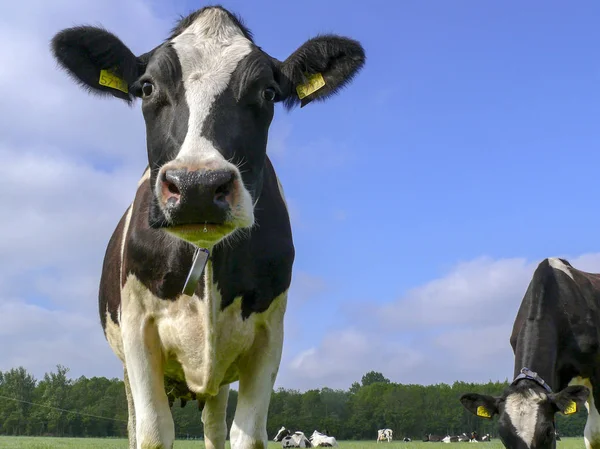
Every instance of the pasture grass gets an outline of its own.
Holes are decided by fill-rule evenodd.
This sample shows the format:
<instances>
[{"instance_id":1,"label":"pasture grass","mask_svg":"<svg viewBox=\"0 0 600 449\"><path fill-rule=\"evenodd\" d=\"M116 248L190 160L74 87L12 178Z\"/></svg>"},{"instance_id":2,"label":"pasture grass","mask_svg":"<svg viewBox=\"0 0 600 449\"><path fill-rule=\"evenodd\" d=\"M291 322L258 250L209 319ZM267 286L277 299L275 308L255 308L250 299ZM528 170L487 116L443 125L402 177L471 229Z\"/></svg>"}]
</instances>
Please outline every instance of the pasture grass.
<instances>
[{"instance_id":1,"label":"pasture grass","mask_svg":"<svg viewBox=\"0 0 600 449\"><path fill-rule=\"evenodd\" d=\"M5 449L127 449L128 445L125 439L64 438L22 437L0 437L0 448ZM339 441L340 448L357 449L442 449L450 448L463 449L475 449L471 443L452 443L448 445L443 443L425 443L420 441L405 443L399 441L378 444L374 441ZM564 438L557 443L557 449L585 449L584 439L580 438ZM183 441L179 440L175 442L174 449L203 449L205 444L201 441ZM497 438L488 443L479 443L485 446L475 446L475 448L486 449L502 449L503 445ZM267 449L281 449L281 444L270 441ZM225 448L231 448L228 441Z\"/></svg>"}]
</instances>

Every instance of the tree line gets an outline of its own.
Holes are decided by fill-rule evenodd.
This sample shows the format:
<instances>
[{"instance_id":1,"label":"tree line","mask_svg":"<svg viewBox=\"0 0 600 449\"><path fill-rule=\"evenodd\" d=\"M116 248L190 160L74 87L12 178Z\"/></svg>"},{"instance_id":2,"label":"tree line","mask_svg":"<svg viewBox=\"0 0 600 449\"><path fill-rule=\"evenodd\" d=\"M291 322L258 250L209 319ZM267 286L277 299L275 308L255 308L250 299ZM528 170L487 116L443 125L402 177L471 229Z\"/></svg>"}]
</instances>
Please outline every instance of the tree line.
<instances>
[{"instance_id":1,"label":"tree line","mask_svg":"<svg viewBox=\"0 0 600 449\"><path fill-rule=\"evenodd\" d=\"M268 419L269 439L273 437L281 426L311 434L313 430L325 431L340 440L370 440L375 438L379 428L392 428L395 439L407 436L419 440L427 433L442 435L476 431L480 434L490 433L494 438L496 429L495 422L475 417L464 409L458 400L461 394L469 392L497 395L508 385L508 381L482 384L459 382L452 384L423 385L393 383L380 373L372 371L367 373L347 390L315 389L302 392L291 389L273 390ZM101 377L69 379L67 368L58 364L56 371L46 373L40 381L21 367L0 373L0 435L62 436L77 437L126 437L127 406L123 381ZM199 438L203 436L199 405L195 400L184 407L176 401L172 408L177 437L182 438ZM582 436L587 414L585 409L567 418L557 413L557 428L562 436ZM237 400L237 391L231 389L227 412L227 423L231 426Z\"/></svg>"}]
</instances>

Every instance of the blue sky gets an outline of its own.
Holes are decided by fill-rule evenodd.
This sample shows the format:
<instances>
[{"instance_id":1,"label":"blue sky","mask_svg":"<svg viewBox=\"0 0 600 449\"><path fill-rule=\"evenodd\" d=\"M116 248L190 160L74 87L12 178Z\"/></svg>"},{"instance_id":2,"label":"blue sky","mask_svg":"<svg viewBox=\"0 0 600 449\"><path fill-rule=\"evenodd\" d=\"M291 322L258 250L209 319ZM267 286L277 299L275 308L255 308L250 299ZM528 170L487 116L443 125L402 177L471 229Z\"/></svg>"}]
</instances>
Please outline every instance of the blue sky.
<instances>
[{"instance_id":1,"label":"blue sky","mask_svg":"<svg viewBox=\"0 0 600 449\"><path fill-rule=\"evenodd\" d=\"M266 2L224 1L220 4L241 15L264 50L282 60L309 38L327 31L359 39L367 51L367 64L355 81L336 98L288 113L279 107L271 129L269 151L290 203L297 253L294 280L286 321L286 341L278 385L302 389L326 386L345 388L367 371L376 368L396 382L435 382L503 380L513 374L508 338L515 313L536 264L546 256L568 256L579 268L600 271L599 215L594 205L600 142L600 61L598 55L600 3L540 2L420 1L348 3L339 1ZM40 375L58 361L71 367L73 374L120 376L119 366L103 338L96 317L97 280L107 240L133 194L145 162L144 128L138 104L130 110L119 102L90 97L55 69L47 50L47 41L58 29L78 23L101 24L117 34L139 55L162 40L178 17L206 4L187 1L132 0L117 9L117 0L96 4L65 0L53 6L30 0L0 5L1 48L17 62L0 73L0 92L10 113L0 125L0 160L32 169L25 188L8 198L14 213L3 225L7 237L0 247L0 264L10 266L0 283L0 335L14 343L0 352L0 371L21 363ZM22 181L15 174L0 181L5 190ZM464 365L475 354L482 363Z\"/></svg>"}]
</instances>

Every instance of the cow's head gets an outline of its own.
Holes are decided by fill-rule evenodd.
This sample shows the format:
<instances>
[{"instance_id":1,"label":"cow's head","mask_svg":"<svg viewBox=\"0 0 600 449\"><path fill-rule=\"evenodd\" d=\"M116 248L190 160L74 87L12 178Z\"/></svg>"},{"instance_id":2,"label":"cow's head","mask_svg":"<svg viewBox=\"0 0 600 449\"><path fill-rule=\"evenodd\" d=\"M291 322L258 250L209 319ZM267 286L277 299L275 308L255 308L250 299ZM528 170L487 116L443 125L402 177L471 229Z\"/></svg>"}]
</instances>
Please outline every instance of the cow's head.
<instances>
[{"instance_id":1,"label":"cow's head","mask_svg":"<svg viewBox=\"0 0 600 449\"><path fill-rule=\"evenodd\" d=\"M505 447L509 449L552 449L556 447L555 430L555 413L560 412L567 414L574 413L583 406L589 394L589 390L582 386L570 386L557 393L550 393L536 382L526 379L515 383L506 388L501 396L494 396L471 393L462 395L460 399L463 406L472 413L482 418L491 419L498 414L498 434Z\"/></svg>"},{"instance_id":2,"label":"cow's head","mask_svg":"<svg viewBox=\"0 0 600 449\"><path fill-rule=\"evenodd\" d=\"M290 435L291 432L284 427L282 426L277 433L273 439L273 441L278 442L282 441L285 437Z\"/></svg>"},{"instance_id":3,"label":"cow's head","mask_svg":"<svg viewBox=\"0 0 600 449\"><path fill-rule=\"evenodd\" d=\"M181 20L166 41L147 53L137 56L113 34L101 28L82 26L62 30L52 40L52 51L59 64L80 84L90 92L119 98L129 103L139 97L146 126L147 148L153 199L149 212L150 227L164 229L185 240L203 246L211 246L236 230L253 227L255 207L261 193L263 169L265 165L267 137L276 102L281 102L289 109L298 104L305 105L314 100L325 100L350 81L365 62L364 50L357 41L334 35L322 35L309 40L282 62L270 56L254 43L250 33L233 14L218 6L202 8Z\"/></svg>"}]
</instances>

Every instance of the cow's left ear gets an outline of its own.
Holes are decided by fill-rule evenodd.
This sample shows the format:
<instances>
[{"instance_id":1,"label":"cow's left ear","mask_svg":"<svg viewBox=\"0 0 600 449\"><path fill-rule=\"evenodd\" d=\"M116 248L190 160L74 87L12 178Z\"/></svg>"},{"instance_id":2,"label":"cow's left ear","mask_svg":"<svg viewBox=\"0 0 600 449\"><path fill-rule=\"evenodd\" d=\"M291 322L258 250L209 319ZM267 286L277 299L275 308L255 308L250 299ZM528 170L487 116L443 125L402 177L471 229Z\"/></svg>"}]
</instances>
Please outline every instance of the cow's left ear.
<instances>
[{"instance_id":1,"label":"cow's left ear","mask_svg":"<svg viewBox=\"0 0 600 449\"><path fill-rule=\"evenodd\" d=\"M321 35L307 41L292 54L281 64L280 69L283 76L282 85L284 105L289 109L300 103L301 107L315 100L324 100L337 92L351 81L358 72L364 65L366 58L364 49L360 43L351 39L335 35Z\"/></svg>"},{"instance_id":2,"label":"cow's left ear","mask_svg":"<svg viewBox=\"0 0 600 449\"><path fill-rule=\"evenodd\" d=\"M475 393L468 393L461 396L460 399L461 404L469 411L480 418L492 419L494 415L499 414L499 404L502 399L501 397L496 397L488 395L483 395Z\"/></svg>"},{"instance_id":3,"label":"cow's left ear","mask_svg":"<svg viewBox=\"0 0 600 449\"><path fill-rule=\"evenodd\" d=\"M557 410L566 415L573 414L580 410L588 398L590 393L589 389L583 386L569 386L557 393L548 396L555 406Z\"/></svg>"},{"instance_id":4,"label":"cow's left ear","mask_svg":"<svg viewBox=\"0 0 600 449\"><path fill-rule=\"evenodd\" d=\"M58 64L79 84L90 92L102 95L112 95L130 103L134 97L130 89L131 85L144 72L148 54L136 57L132 52L117 36L101 28L89 26L77 26L62 30L53 37L51 43L51 51Z\"/></svg>"}]
</instances>

